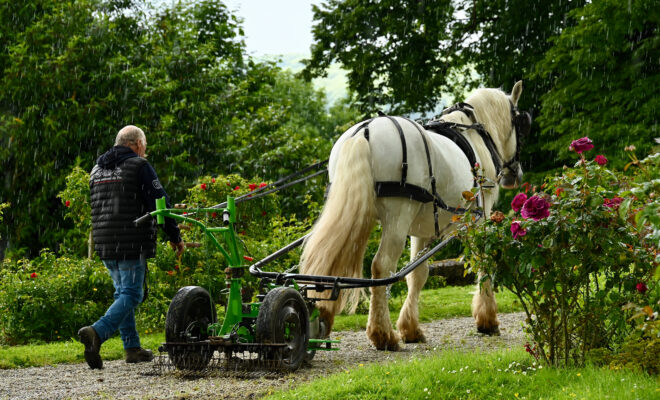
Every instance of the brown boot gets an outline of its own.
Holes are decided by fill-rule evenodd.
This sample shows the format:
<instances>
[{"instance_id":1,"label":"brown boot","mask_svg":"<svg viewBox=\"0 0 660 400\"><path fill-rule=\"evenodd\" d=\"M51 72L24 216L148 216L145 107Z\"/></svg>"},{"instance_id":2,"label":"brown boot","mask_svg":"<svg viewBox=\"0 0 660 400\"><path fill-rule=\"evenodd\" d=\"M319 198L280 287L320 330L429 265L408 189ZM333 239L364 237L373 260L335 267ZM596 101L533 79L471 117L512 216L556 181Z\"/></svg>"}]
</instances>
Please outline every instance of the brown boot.
<instances>
[{"instance_id":1,"label":"brown boot","mask_svg":"<svg viewBox=\"0 0 660 400\"><path fill-rule=\"evenodd\" d=\"M103 368L103 363L100 354L101 341L96 331L91 326L87 326L80 329L78 332L80 342L85 345L84 357L91 369L99 369Z\"/></svg>"},{"instance_id":2,"label":"brown boot","mask_svg":"<svg viewBox=\"0 0 660 400\"><path fill-rule=\"evenodd\" d=\"M151 350L145 349L139 347L135 348L125 349L126 357L125 359L126 363L134 363L147 362L152 361L154 357Z\"/></svg>"}]
</instances>

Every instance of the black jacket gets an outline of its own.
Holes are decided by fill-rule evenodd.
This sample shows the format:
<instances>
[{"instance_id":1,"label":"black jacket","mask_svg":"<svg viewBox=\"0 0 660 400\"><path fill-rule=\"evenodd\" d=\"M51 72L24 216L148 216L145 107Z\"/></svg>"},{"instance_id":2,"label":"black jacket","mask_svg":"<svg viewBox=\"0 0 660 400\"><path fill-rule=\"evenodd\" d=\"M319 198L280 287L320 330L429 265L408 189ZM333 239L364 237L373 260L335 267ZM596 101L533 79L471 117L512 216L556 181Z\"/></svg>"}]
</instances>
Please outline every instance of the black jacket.
<instances>
[{"instance_id":1,"label":"black jacket","mask_svg":"<svg viewBox=\"0 0 660 400\"><path fill-rule=\"evenodd\" d=\"M101 259L142 259L154 257L156 248L156 228L153 223L135 228L133 221L147 212L155 210L155 199L165 196L168 208L170 207L169 200L153 168L146 159L138 157L129 147L115 146L97 159L97 163L90 175L90 183L92 214L92 224L95 249ZM177 243L181 241L180 233L175 221L167 217L163 228L171 241Z\"/></svg>"}]
</instances>

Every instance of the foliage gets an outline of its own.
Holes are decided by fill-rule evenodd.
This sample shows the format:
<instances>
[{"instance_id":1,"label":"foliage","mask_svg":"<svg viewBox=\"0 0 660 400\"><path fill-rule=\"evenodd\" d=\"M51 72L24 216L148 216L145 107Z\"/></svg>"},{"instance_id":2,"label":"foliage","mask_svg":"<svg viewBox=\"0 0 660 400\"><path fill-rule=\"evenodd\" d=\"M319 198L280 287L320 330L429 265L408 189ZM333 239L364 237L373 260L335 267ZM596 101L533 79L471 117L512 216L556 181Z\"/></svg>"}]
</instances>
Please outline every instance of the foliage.
<instances>
[{"instance_id":1,"label":"foliage","mask_svg":"<svg viewBox=\"0 0 660 400\"><path fill-rule=\"evenodd\" d=\"M73 223L63 219L69 212L56 197L65 185L65 177L74 164L89 172L96 157L110 147L118 129L130 123L140 126L147 134L149 159L172 199L181 199L199 175L232 173L274 179L326 156L336 128L354 116L344 107L327 114L323 95L313 90L312 85L293 78L271 63L256 63L245 55L240 24L220 1L179 2L145 15L133 1L69 0L44 0L39 4L3 1L0 10L2 25L0 64L0 161L5 184L0 189L0 198L14 206L7 211L0 237L10 245L10 254L35 254L44 246L58 251L64 239L66 251L80 252L83 238L65 237ZM290 216L305 197L299 189L284 212ZM323 193L314 186L317 202Z\"/></svg>"},{"instance_id":2,"label":"foliage","mask_svg":"<svg viewBox=\"0 0 660 400\"><path fill-rule=\"evenodd\" d=\"M82 256L87 254L91 232L91 211L89 181L89 173L76 165L65 178L66 184L65 188L59 192L57 196L65 207L65 218L71 220L75 229L68 230L62 244L61 249L64 253L73 255Z\"/></svg>"},{"instance_id":3,"label":"foliage","mask_svg":"<svg viewBox=\"0 0 660 400\"><path fill-rule=\"evenodd\" d=\"M364 112L370 112L383 105L390 105L393 110L432 109L441 92L446 90L445 76L447 72L448 52L438 50L447 48L442 43L448 39L446 27L451 19L452 3L446 0L425 1L412 8L408 2L397 0L374 2L332 0L319 6L313 5L314 19L319 22L313 27L314 42L310 60L304 61L306 67L302 74L308 79L323 75L332 62L339 61L348 71L348 88L356 94L358 107Z\"/></svg>"},{"instance_id":4,"label":"foliage","mask_svg":"<svg viewBox=\"0 0 660 400\"><path fill-rule=\"evenodd\" d=\"M3 220L3 211L4 209L9 207L11 205L8 203L0 203L0 222L4 221Z\"/></svg>"},{"instance_id":5,"label":"foliage","mask_svg":"<svg viewBox=\"0 0 660 400\"><path fill-rule=\"evenodd\" d=\"M547 39L557 34L566 26L566 11L584 6L585 1L563 1L559 0L530 3L522 0L496 1L459 1L435 0L422 2L412 8L407 1L393 0L374 2L334 0L313 8L316 24L313 28L315 43L303 74L307 79L323 75L332 62L339 61L348 71L349 89L354 92L356 103L364 113L372 111L377 107L388 106L395 112L433 111L443 94L451 91L462 97L466 89L482 85L491 87L510 86L521 78L525 80L525 94L521 108L536 108L539 96L547 89L547 83L530 78L533 67L551 45Z\"/></svg>"},{"instance_id":6,"label":"foliage","mask_svg":"<svg viewBox=\"0 0 660 400\"><path fill-rule=\"evenodd\" d=\"M568 15L575 25L566 29L557 37L552 40L553 46L536 66L535 78L551 82L551 89L542 96L542 108L538 120L541 127L539 137L543 147L558 163L569 163L571 158L566 143L577 132L598 141L603 153L620 167L625 163L624 146L632 144L643 154L648 154L653 144L653 137L657 136L657 110L660 104L655 88L660 85L660 67L656 55L660 50L660 12L656 3L643 0L633 0L626 2L611 0L592 1L583 8L575 10Z\"/></svg>"},{"instance_id":7,"label":"foliage","mask_svg":"<svg viewBox=\"0 0 660 400\"><path fill-rule=\"evenodd\" d=\"M643 302L650 307L657 307L660 296L657 271L657 242L648 239L655 228L636 217L646 208L657 208L660 171L660 154L656 154L641 162L632 175L619 173L596 161L587 160L582 153L574 168L566 168L560 176L548 177L538 193L518 194L512 202L512 210L508 216L494 214L489 220L476 225L466 216L466 224L460 232L465 242L464 252L471 265L484 271L499 285L506 287L518 296L528 316L527 325L536 345L527 347L530 353L552 365L566 365L583 362L588 350L601 347L613 348L621 344L633 329L622 307L629 302ZM575 151L586 151L576 147L576 140L572 145Z\"/></svg>"},{"instance_id":8,"label":"foliage","mask_svg":"<svg viewBox=\"0 0 660 400\"><path fill-rule=\"evenodd\" d=\"M31 260L21 259L17 260L5 259L0 270L0 343L14 345L37 341L55 341L73 337L81 326L95 320L104 313L114 292L112 281L104 266L98 261L65 257L56 258L54 254L44 250L39 257Z\"/></svg>"}]
</instances>

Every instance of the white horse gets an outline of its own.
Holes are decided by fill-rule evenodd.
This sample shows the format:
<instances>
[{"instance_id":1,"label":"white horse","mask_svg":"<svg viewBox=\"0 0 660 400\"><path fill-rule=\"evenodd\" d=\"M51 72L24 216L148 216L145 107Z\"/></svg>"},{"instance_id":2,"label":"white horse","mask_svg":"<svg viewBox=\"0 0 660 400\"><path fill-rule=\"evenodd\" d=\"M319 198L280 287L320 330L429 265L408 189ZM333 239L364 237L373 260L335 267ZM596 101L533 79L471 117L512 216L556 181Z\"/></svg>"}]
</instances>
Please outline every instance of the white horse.
<instances>
[{"instance_id":1,"label":"white horse","mask_svg":"<svg viewBox=\"0 0 660 400\"><path fill-rule=\"evenodd\" d=\"M384 278L393 275L406 243L407 236L411 235L411 258L436 238L453 232L452 215L447 209L467 206L462 194L474 187L473 167L464 152L451 140L404 118L383 116L357 124L347 130L333 146L329 161L330 190L322 212L305 243L299 269L303 274L352 277L361 277L367 241L377 221L382 225L382 238L371 266L372 278ZM520 115L516 106L522 91L522 82L518 81L509 96L498 89L478 89L462 104L464 109L446 113L440 120L464 125L459 131L470 144L483 175L495 187L485 191L483 205L485 216L489 216L500 186L515 187L523 177L518 159L518 140L515 126ZM424 263L406 277L408 293L397 322L398 333L394 331L390 319L385 286L372 287L367 335L378 350L398 350L401 338L406 342L426 341L419 323L418 303L420 292L428 277L428 265ZM490 282L486 279L478 286L472 304L478 330L487 333L498 332L497 307ZM430 170L435 179L436 197L447 205L446 209L438 207L437 224L434 215L434 202L422 202L405 193L394 197L379 197L375 189L378 182L401 182L421 188L432 194ZM346 305L345 293L336 301L322 301L318 304L329 333L336 314ZM480 124L492 139L490 152L483 135L473 128ZM497 165L502 168L498 177Z\"/></svg>"}]
</instances>

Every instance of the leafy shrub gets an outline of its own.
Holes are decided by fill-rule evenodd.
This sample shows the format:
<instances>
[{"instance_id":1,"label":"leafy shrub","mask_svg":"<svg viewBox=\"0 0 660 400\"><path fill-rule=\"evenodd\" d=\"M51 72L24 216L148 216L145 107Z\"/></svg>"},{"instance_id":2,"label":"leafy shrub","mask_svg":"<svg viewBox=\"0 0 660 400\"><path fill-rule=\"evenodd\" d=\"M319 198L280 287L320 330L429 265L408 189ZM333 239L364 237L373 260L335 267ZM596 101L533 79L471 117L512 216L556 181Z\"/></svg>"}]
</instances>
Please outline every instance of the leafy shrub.
<instances>
[{"instance_id":1,"label":"leafy shrub","mask_svg":"<svg viewBox=\"0 0 660 400\"><path fill-rule=\"evenodd\" d=\"M114 290L111 279L104 266L99 261L65 257L56 258L54 254L43 250L40 256L32 260L21 259L17 260L5 259L0 270L0 344L21 344L31 341L49 341L73 337L81 326L91 323L103 314L112 301Z\"/></svg>"},{"instance_id":2,"label":"leafy shrub","mask_svg":"<svg viewBox=\"0 0 660 400\"><path fill-rule=\"evenodd\" d=\"M91 250L87 250L91 243L91 211L89 181L89 173L76 165L66 177L66 184L64 189L58 193L58 197L62 202L65 208L64 218L73 222L75 228L66 232L60 248L60 253L82 256L87 255L91 258Z\"/></svg>"},{"instance_id":3,"label":"leafy shrub","mask_svg":"<svg viewBox=\"0 0 660 400\"><path fill-rule=\"evenodd\" d=\"M537 192L520 193L512 200L512 209L507 216L498 211L481 224L474 224L470 215L466 216L460 234L464 240L464 252L473 269L479 268L487 273L497 285L502 285L518 296L527 314L528 329L537 345L527 347L530 353L551 365L583 364L587 350L598 348L616 349L635 329L623 307L630 302L641 303L657 310L660 291L658 287L657 212L658 202L657 193L660 186L660 153L635 163L634 173L628 175L608 169L604 157L587 160L583 154L594 147L586 137L571 144L580 157L574 168L565 168L562 174L547 178Z\"/></svg>"}]
</instances>

